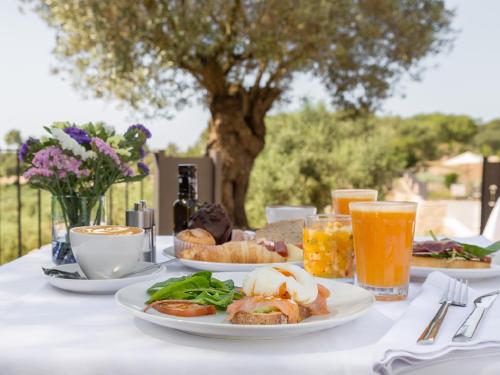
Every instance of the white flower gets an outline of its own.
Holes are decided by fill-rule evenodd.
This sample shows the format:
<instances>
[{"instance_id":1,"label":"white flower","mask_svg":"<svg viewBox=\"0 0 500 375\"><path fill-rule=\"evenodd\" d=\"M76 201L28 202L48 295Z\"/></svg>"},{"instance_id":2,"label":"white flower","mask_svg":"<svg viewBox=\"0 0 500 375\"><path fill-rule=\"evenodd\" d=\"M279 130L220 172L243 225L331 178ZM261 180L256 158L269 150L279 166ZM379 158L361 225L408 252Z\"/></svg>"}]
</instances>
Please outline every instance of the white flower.
<instances>
[{"instance_id":1,"label":"white flower","mask_svg":"<svg viewBox=\"0 0 500 375\"><path fill-rule=\"evenodd\" d=\"M89 159L93 159L97 156L94 151L88 151L75 140L67 134L65 133L63 129L57 128L52 128L51 131L52 136L58 141L63 149L71 151L75 156L80 156L83 161Z\"/></svg>"}]
</instances>

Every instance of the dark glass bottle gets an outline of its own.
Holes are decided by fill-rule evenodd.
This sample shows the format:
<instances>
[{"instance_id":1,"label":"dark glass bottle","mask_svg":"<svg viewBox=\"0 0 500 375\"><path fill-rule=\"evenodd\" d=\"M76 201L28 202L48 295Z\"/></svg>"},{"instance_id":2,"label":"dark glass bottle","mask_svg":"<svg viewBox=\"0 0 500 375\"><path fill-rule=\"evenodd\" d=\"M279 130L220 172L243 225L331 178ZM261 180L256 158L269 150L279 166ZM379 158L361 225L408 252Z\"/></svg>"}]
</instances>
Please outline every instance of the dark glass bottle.
<instances>
[{"instance_id":1,"label":"dark glass bottle","mask_svg":"<svg viewBox=\"0 0 500 375\"><path fill-rule=\"evenodd\" d=\"M178 198L174 203L173 207L174 223L174 234L186 229L190 216L198 209L197 192L197 175L196 166L192 164L178 164L178 181L179 185L178 194Z\"/></svg>"}]
</instances>

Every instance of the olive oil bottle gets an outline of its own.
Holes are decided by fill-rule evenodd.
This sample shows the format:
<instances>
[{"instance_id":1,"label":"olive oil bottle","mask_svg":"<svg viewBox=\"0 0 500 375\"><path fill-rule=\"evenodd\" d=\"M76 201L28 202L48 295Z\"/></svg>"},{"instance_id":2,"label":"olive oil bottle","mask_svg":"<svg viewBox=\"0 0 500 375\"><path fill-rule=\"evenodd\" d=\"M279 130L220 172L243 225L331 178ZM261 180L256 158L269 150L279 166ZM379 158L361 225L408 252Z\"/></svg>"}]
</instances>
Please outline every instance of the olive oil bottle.
<instances>
[{"instance_id":1,"label":"olive oil bottle","mask_svg":"<svg viewBox=\"0 0 500 375\"><path fill-rule=\"evenodd\" d=\"M173 207L174 227L174 234L186 229L190 216L198 209L197 184L197 174L196 165L192 164L178 164L178 198L174 203Z\"/></svg>"}]
</instances>

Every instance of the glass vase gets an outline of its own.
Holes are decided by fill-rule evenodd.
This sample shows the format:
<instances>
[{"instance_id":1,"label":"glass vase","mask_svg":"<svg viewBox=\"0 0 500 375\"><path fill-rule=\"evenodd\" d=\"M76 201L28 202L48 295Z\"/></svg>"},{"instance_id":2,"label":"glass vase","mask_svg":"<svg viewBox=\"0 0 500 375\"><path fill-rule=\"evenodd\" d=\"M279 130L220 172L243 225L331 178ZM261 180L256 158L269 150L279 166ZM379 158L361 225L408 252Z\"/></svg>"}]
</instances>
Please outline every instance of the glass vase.
<instances>
[{"instance_id":1,"label":"glass vase","mask_svg":"<svg viewBox=\"0 0 500 375\"><path fill-rule=\"evenodd\" d=\"M69 237L69 232L71 228L80 226L99 225L106 225L105 206L105 196L70 196L52 195L52 259L55 264L67 264L76 262L72 252Z\"/></svg>"}]
</instances>

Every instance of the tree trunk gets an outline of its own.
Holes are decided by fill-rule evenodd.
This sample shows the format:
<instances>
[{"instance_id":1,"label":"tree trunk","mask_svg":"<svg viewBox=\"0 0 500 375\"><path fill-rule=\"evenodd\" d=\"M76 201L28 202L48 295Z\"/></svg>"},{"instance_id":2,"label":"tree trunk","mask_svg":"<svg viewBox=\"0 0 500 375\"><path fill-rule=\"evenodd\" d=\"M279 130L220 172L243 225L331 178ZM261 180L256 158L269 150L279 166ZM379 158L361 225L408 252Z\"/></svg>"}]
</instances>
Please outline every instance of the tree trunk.
<instances>
[{"instance_id":1,"label":"tree trunk","mask_svg":"<svg viewBox=\"0 0 500 375\"><path fill-rule=\"evenodd\" d=\"M272 103L279 94L276 90L261 90L257 92L249 92L239 88L237 92L212 97L210 104L211 118L209 122L208 150L217 150L222 171L222 202L235 226L242 228L249 227L245 210L245 200L249 184L250 175L255 159L265 146L265 129L264 118Z\"/></svg>"}]
</instances>

